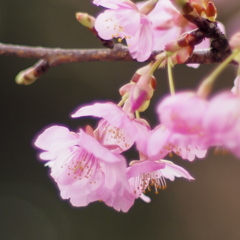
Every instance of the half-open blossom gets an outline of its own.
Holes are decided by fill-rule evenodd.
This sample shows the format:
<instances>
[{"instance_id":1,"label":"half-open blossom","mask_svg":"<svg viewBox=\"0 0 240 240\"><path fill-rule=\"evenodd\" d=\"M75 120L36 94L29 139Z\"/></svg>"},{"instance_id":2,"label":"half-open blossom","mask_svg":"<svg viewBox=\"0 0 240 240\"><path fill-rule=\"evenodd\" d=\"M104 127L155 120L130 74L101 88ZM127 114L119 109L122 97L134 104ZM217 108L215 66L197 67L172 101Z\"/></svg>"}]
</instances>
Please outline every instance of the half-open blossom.
<instances>
[{"instance_id":1,"label":"half-open blossom","mask_svg":"<svg viewBox=\"0 0 240 240\"><path fill-rule=\"evenodd\" d=\"M144 61L148 59L152 51L153 41L153 37L151 27L151 23L147 16L149 12L149 8L146 12L145 9L138 9L136 5L132 2L127 0L122 0L118 1L114 0L96 0L92 3L111 9L112 10L107 10L100 14L96 19L95 27L100 37L107 40L114 38L118 38L121 42L121 39L125 39L129 48L131 56L139 61ZM152 9L153 9L157 1L153 1L154 3Z\"/></svg>"},{"instance_id":2,"label":"half-open blossom","mask_svg":"<svg viewBox=\"0 0 240 240\"><path fill-rule=\"evenodd\" d=\"M121 210L125 212L131 207L134 201L129 184L126 177L126 160L120 155L114 153L101 145L94 137L89 135L82 130L77 133L70 132L66 127L60 126L53 126L48 128L42 133L38 137L35 142L36 146L44 151L44 152L39 155L42 160L49 161L48 165L51 169L51 175L57 184L60 190L62 199L69 199L73 206L85 206L94 201L103 201L108 205L119 211Z\"/></svg>"},{"instance_id":3,"label":"half-open blossom","mask_svg":"<svg viewBox=\"0 0 240 240\"><path fill-rule=\"evenodd\" d=\"M148 16L152 23L151 27L152 27L154 39L154 43L153 50L162 50L167 43L174 40L179 38L183 33L191 31L197 28L195 25L184 18L177 9L173 6L171 2L167 0L168 1L159 1L154 9ZM206 48L210 45L209 41L204 41L196 48ZM137 6L142 6L143 2L139 2Z\"/></svg>"},{"instance_id":4,"label":"half-open blossom","mask_svg":"<svg viewBox=\"0 0 240 240\"><path fill-rule=\"evenodd\" d=\"M127 173L132 190L136 198L140 197L144 200L146 199L149 203L149 199L141 195L148 189L149 191L152 185L157 194L159 189L166 189L166 183L165 178L173 181L177 177L181 177L185 178L189 180L193 180L192 176L183 168L169 161L163 160L154 161L152 160L144 160L142 161L132 161L128 169Z\"/></svg>"}]
</instances>

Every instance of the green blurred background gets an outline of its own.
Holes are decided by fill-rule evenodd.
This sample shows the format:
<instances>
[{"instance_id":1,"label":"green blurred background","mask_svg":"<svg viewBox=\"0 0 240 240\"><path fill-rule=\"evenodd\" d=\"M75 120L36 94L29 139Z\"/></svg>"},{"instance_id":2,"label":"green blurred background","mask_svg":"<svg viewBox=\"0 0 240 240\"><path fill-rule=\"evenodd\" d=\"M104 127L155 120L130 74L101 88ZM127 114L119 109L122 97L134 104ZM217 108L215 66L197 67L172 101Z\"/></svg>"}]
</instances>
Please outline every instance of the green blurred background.
<instances>
[{"instance_id":1,"label":"green blurred background","mask_svg":"<svg viewBox=\"0 0 240 240\"><path fill-rule=\"evenodd\" d=\"M47 126L55 124L66 125L73 130L86 124L86 119L70 119L70 114L79 106L89 102L98 101L119 101L118 88L129 81L134 72L144 64L124 62L105 62L65 64L51 69L35 83L29 86L20 86L15 84L14 79L18 72L33 65L37 61L10 57L0 56L0 96L1 108L0 127L1 131L0 172L0 240L23 240L28 239L39 240L109 240L192 240L221 239L240 240L240 161L230 155L214 155L213 151L209 152L207 159L197 160L193 163L173 158L176 163L186 167L197 180L190 182L178 178L174 183L168 181L168 188L157 195L150 193L153 202L148 204L138 200L128 213L119 213L99 202L91 204L84 208L74 208L66 201L61 200L58 189L49 176L49 171L37 157L38 151L34 148L32 143L37 134ZM75 19L75 12L80 11L96 14L100 9L92 5L90 0L47 0L24 0L20 1L8 0L0 0L0 41L4 43L20 44L24 45L69 48L92 48L101 47L100 43L85 29ZM208 65L196 70L181 66L175 66L174 71L176 89L194 89L205 75L213 69L215 65ZM229 36L235 31L239 21L238 15L239 1L220 1L215 2L219 7L219 18L229 26ZM153 126L158 123L154 111L156 104L168 91L168 85L165 70L159 70L156 75L158 82L157 90L150 107L144 115ZM229 67L219 79L215 90L231 87L234 78L235 68ZM135 158L130 153L129 158Z\"/></svg>"}]
</instances>

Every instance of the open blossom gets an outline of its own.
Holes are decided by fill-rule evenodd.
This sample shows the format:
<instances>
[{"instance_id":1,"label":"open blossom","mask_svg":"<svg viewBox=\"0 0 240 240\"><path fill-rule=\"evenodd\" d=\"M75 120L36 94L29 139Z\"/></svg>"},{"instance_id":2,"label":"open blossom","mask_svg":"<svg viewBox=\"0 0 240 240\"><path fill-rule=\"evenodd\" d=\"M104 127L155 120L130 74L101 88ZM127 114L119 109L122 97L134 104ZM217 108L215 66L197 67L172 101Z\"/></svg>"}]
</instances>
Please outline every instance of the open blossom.
<instances>
[{"instance_id":1,"label":"open blossom","mask_svg":"<svg viewBox=\"0 0 240 240\"><path fill-rule=\"evenodd\" d=\"M126 160L120 155L114 153L101 145L94 137L89 135L82 130L77 133L70 132L66 127L58 126L53 126L48 128L42 133L38 137L35 142L36 146L44 151L44 152L39 155L42 160L49 161L47 165L51 168L51 175L58 185L63 199L69 199L73 206L85 206L94 201L102 201L104 202L118 211L128 211L134 202L134 198L131 192L129 184L126 177Z\"/></svg>"},{"instance_id":2,"label":"open blossom","mask_svg":"<svg viewBox=\"0 0 240 240\"><path fill-rule=\"evenodd\" d=\"M144 201L148 202L151 200L142 194L148 189L150 189L152 185L156 193L158 193L158 189L166 189L166 183L165 178L174 181L175 177L181 177L185 178L189 180L193 180L194 179L186 170L179 166L169 161L165 160L159 160L155 161L146 159L148 160L136 161L131 161L129 169L128 167L127 173L132 190L136 198L141 197Z\"/></svg>"},{"instance_id":3,"label":"open blossom","mask_svg":"<svg viewBox=\"0 0 240 240\"><path fill-rule=\"evenodd\" d=\"M125 39L129 48L129 51L132 57L137 59L139 62L144 61L148 59L152 51L153 41L153 37L151 27L151 23L147 15L149 12L149 8L146 12L145 9L139 9L133 2L126 0L122 0L118 1L114 0L96 0L92 3L111 9L105 11L99 15L96 19L95 27L100 37L106 40L113 39L111 38ZM157 1L153 1L152 7L153 9Z\"/></svg>"},{"instance_id":4,"label":"open blossom","mask_svg":"<svg viewBox=\"0 0 240 240\"><path fill-rule=\"evenodd\" d=\"M123 111L120 107L115 104L109 102L107 103L96 103L92 105L88 105L80 108L71 116L75 118L86 116L93 116L101 118L105 120L103 128L100 121L97 131L98 136L101 136L100 141L102 141L103 145L111 140L111 145L119 146L118 147L119 150L120 148L120 152L124 151L128 149L135 143L136 143L138 150L144 153L146 152L146 147L147 137L150 130L148 125L146 121L142 119L131 118L132 116Z\"/></svg>"}]
</instances>

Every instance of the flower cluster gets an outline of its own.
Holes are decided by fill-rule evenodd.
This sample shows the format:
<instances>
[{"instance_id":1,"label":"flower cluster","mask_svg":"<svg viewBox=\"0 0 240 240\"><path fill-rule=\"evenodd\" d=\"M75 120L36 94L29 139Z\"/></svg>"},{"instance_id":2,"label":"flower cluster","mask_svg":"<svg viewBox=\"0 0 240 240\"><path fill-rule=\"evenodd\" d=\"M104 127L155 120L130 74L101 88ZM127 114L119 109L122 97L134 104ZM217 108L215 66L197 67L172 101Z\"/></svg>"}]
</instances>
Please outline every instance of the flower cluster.
<instances>
[{"instance_id":1,"label":"flower cluster","mask_svg":"<svg viewBox=\"0 0 240 240\"><path fill-rule=\"evenodd\" d=\"M47 165L51 168L51 175L58 185L63 199L69 199L73 206L85 206L89 203L95 201L102 201L117 210L126 212L133 204L135 199L139 197L148 202L149 198L144 195L144 192L153 185L156 192L160 189L166 187L165 178L172 180L176 177L183 177L189 180L193 179L189 173L181 167L171 162L152 156L148 152L148 140L151 134L150 128L145 120L140 118L135 118L133 114L112 103L96 103L94 104L79 108L71 117L95 116L101 118L95 130L88 126L85 130L81 129L76 133L70 131L66 127L60 126L52 126L39 135L35 142L36 146L45 151L40 154L40 159L47 161ZM129 166L122 153L132 147L135 142L139 153L139 159L131 161ZM164 149L163 157L169 153L171 149L167 151Z\"/></svg>"},{"instance_id":2,"label":"flower cluster","mask_svg":"<svg viewBox=\"0 0 240 240\"><path fill-rule=\"evenodd\" d=\"M202 43L201 47L209 47L209 41L205 39L208 35L194 25L192 19L204 19L217 27L215 20L217 11L213 3L209 0L184 0L180 1L152 0L136 3L129 0L93 0L94 4L108 9L95 18L79 13L77 15L78 20L102 40L107 41L117 37L119 42L125 39L132 57L141 62L148 59L153 50L165 49L153 61L137 70L129 82L118 89L122 99L118 105L111 102L90 104L79 108L71 117L80 118L91 116L100 119L96 128L87 127L74 132L63 126L52 126L44 130L35 140L35 146L43 151L39 156L51 170L51 175L59 187L62 199L70 199L72 206L85 206L94 201L100 201L119 211L127 212L134 203L135 199L140 198L146 202L150 202L150 198L144 194L152 187L158 194L158 190L166 188L166 178L172 181L177 177L193 180L192 176L183 168L165 159L174 153L183 159L191 161L197 158L205 158L208 148L213 147L222 148L240 157L239 143L240 139L240 109L240 72L235 81L232 91L226 91L209 98L209 94L216 77L231 60L240 61L239 33L231 39L230 44L233 52L217 69L204 80L196 91L175 92L172 74L172 66L179 63L184 63L193 52L196 44ZM155 70L167 65L170 89L171 94L162 100L157 107L159 125L152 129L147 121L140 117L140 113L147 109L156 87L156 79L153 74ZM123 153L135 146L139 155L138 159L126 160Z\"/></svg>"}]
</instances>

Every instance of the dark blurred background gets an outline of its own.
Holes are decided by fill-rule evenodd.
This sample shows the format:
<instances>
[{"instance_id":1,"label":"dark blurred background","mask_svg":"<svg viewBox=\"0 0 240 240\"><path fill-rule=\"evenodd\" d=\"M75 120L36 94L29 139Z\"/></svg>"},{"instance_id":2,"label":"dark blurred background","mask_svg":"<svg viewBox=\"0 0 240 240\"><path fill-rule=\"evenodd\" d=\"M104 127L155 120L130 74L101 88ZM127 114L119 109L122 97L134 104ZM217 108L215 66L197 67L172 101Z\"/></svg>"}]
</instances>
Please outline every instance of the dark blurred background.
<instances>
[{"instance_id":1,"label":"dark blurred background","mask_svg":"<svg viewBox=\"0 0 240 240\"><path fill-rule=\"evenodd\" d=\"M61 200L57 187L48 175L49 171L37 157L38 152L33 146L33 141L37 134L47 126L55 124L65 125L74 130L86 124L86 119L70 119L70 114L77 107L85 103L99 100L119 102L118 88L129 81L132 75L142 64L131 62L111 62L79 63L67 64L53 68L32 85L28 86L20 86L15 84L14 78L18 72L33 65L37 61L10 57L0 56L0 96L1 108L0 126L1 130L0 173L0 240L9 240L41 239L48 240L102 240L111 239L116 240L131 239L144 240L190 240L223 239L240 240L240 161L229 154L225 155L214 155L213 151L209 152L207 159L196 161L192 163L175 158L171 159L186 168L197 180L190 182L178 178L174 183L168 181L168 188L157 195L150 193L153 202L148 204L138 200L128 213L119 213L101 203L94 203L84 208L74 208L66 201ZM101 47L100 43L85 29L75 19L75 12L80 11L95 14L100 10L92 5L90 0L39 0L24 0L20 1L10 0L0 0L0 41L4 43L20 44L24 45L69 48L92 48ZM175 66L174 71L176 89L194 89L205 75L215 68L215 64L203 66L196 70L181 66ZM238 12L240 3L234 0L220 1L215 1L219 9L219 19L229 26L228 36L235 32L239 22ZM144 115L154 127L157 121L154 109L158 100L168 93L168 85L165 70L159 70L156 74L158 85L151 106ZM234 79L235 69L230 66L218 80L215 91L231 87Z\"/></svg>"}]
</instances>

